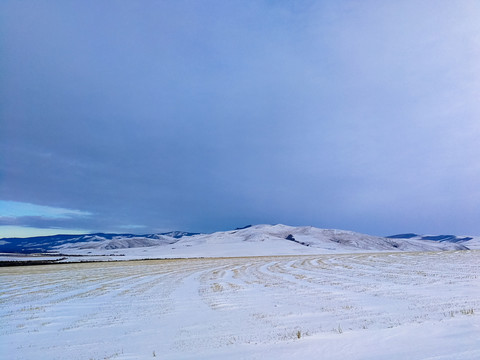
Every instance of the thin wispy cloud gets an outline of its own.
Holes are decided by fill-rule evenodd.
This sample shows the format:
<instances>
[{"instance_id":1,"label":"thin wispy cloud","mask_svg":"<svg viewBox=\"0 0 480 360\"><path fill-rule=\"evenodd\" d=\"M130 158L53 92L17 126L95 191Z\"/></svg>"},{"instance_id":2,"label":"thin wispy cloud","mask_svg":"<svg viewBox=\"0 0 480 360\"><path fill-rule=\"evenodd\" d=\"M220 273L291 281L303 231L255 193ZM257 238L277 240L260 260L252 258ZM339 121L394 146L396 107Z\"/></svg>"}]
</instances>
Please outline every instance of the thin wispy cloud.
<instances>
[{"instance_id":1,"label":"thin wispy cloud","mask_svg":"<svg viewBox=\"0 0 480 360\"><path fill-rule=\"evenodd\" d=\"M46 206L13 201L6 201L0 200L0 237L7 237L16 236L20 237L42 235L82 233L89 232L88 227L91 222L90 218L93 214L87 211ZM83 224L85 228L79 229L78 226Z\"/></svg>"},{"instance_id":2,"label":"thin wispy cloud","mask_svg":"<svg viewBox=\"0 0 480 360\"><path fill-rule=\"evenodd\" d=\"M0 200L0 217L9 217L14 218L30 216L31 217L40 217L50 219L63 219L77 217L83 217L93 215L90 212L49 206L45 206L28 203L13 201L8 201Z\"/></svg>"}]
</instances>

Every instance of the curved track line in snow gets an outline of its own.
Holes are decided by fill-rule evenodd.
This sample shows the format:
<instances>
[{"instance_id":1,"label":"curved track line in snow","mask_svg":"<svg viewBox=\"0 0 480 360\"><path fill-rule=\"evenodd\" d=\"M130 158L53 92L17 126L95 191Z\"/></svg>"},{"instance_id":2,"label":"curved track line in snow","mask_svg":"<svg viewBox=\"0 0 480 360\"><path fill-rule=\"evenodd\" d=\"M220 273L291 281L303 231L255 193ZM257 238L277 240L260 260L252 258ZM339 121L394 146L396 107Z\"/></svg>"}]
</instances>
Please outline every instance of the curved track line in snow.
<instances>
[{"instance_id":1,"label":"curved track line in snow","mask_svg":"<svg viewBox=\"0 0 480 360\"><path fill-rule=\"evenodd\" d=\"M2 321L0 332L0 352L12 354L12 359L35 358L39 353L46 358L93 359L136 359L151 358L153 354L165 359L206 358L290 358L294 353L312 357L323 351L327 358L395 358L395 354L418 358L455 356L460 346L463 355L457 358L472 359L480 354L480 345L477 340L480 333L480 253L476 251L452 252L252 257L78 264L9 268L4 268L0 274L0 314ZM364 348L386 336L397 340L388 347L380 345L369 349ZM416 343L426 332L433 336ZM405 350L406 344L414 342L415 346Z\"/></svg>"}]
</instances>

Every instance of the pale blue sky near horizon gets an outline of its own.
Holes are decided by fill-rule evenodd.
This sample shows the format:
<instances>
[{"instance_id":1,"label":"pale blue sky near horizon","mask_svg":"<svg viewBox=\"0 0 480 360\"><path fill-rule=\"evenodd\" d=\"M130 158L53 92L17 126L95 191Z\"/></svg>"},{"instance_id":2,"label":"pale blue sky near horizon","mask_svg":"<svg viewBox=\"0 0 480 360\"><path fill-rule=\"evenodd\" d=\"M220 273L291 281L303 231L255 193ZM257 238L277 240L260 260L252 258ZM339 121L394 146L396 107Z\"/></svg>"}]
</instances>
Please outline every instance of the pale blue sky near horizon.
<instances>
[{"instance_id":1,"label":"pale blue sky near horizon","mask_svg":"<svg viewBox=\"0 0 480 360\"><path fill-rule=\"evenodd\" d=\"M210 232L259 223L301 225L352 230L380 236L408 232L438 234L480 235L480 30L480 3L476 1L260 1L4 1L0 5L0 237L49 232L124 232L145 233L175 230Z\"/></svg>"}]
</instances>

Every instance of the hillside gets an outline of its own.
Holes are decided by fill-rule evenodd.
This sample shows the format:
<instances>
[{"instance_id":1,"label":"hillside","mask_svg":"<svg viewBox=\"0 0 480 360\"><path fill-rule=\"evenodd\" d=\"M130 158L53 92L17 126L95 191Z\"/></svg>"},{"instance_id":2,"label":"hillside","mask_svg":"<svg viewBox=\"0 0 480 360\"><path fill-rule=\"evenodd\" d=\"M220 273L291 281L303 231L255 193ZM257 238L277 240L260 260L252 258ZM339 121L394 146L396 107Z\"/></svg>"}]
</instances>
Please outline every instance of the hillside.
<instances>
[{"instance_id":1,"label":"hillside","mask_svg":"<svg viewBox=\"0 0 480 360\"><path fill-rule=\"evenodd\" d=\"M256 225L230 231L217 232L209 234L200 234L180 232L141 235L121 234L64 235L19 239L0 239L0 252L26 254L39 253L66 257L81 256L89 260L93 256L97 261L101 255L103 260L158 258L226 257L245 256L294 255L304 255L337 253L421 251L465 250L478 248L478 239L470 237L441 236L429 237L412 234L395 235L388 237L373 236L350 231L330 229L321 229L309 226L297 227L278 224L279 225Z\"/></svg>"}]
</instances>

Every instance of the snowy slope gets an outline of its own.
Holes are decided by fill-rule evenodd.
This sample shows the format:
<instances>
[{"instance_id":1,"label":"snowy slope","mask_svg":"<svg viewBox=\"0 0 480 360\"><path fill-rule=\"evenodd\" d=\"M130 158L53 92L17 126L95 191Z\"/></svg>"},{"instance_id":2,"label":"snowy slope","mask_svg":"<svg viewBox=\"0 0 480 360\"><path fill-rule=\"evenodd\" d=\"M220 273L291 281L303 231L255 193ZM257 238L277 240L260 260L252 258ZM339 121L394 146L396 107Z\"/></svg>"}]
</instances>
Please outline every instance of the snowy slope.
<instances>
[{"instance_id":1,"label":"snowy slope","mask_svg":"<svg viewBox=\"0 0 480 360\"><path fill-rule=\"evenodd\" d=\"M197 234L178 231L164 233L143 235L123 234L112 234L100 233L80 235L64 235L42 236L26 238L6 238L0 239L0 252L32 253L47 252L63 245L67 248L96 249L108 249L152 246L172 243L184 236L189 236Z\"/></svg>"},{"instance_id":2,"label":"snowy slope","mask_svg":"<svg viewBox=\"0 0 480 360\"><path fill-rule=\"evenodd\" d=\"M402 234L390 236L387 238L393 239L406 240L404 239L419 241L434 241L440 243L453 243L461 245L466 247L472 250L480 249L480 237L476 236L467 236L445 235L422 235L411 233L406 234Z\"/></svg>"},{"instance_id":3,"label":"snowy slope","mask_svg":"<svg viewBox=\"0 0 480 360\"><path fill-rule=\"evenodd\" d=\"M67 255L72 256L83 256L82 260L115 260L169 258L220 257L287 255L307 255L337 253L375 252L464 250L480 248L478 238L446 236L421 236L414 234L395 235L387 238L368 235L345 230L321 229L309 226L297 227L278 224L279 225L256 225L230 231L226 231L209 234L197 234L178 232L144 235L118 234L99 234L49 237L21 239L18 243L11 239L3 239L0 245L0 252L13 252L1 249L8 248L21 249L15 252L31 253L35 252ZM0 257L0 261L10 261L14 258L10 257ZM61 261L80 260L68 258Z\"/></svg>"},{"instance_id":4,"label":"snowy slope","mask_svg":"<svg viewBox=\"0 0 480 360\"><path fill-rule=\"evenodd\" d=\"M293 244L324 250L328 252L340 252L358 250L395 251L395 250L412 251L447 250L456 250L465 249L462 245L445 242L440 243L433 241L419 241L415 239L403 239L399 240L373 236L349 231L330 229L321 229L313 227L294 227L278 224L280 225L257 225L244 229L182 238L176 243L176 247L199 246L224 246L233 244L237 245L247 242L257 243L259 246L283 244L289 246Z\"/></svg>"},{"instance_id":5,"label":"snowy slope","mask_svg":"<svg viewBox=\"0 0 480 360\"><path fill-rule=\"evenodd\" d=\"M53 249L57 252L70 255L97 256L107 254L111 256L123 256L123 259L161 258L223 257L251 256L290 255L304 255L338 253L372 252L385 251L424 251L463 250L468 249L462 244L414 239L392 239L367 235L348 231L307 227L295 227L283 225L256 225L247 228L209 234L200 234L189 236L184 236L178 239L166 236L157 240L161 243L156 243L144 238L132 238L126 239L118 238L90 243L75 243L59 245Z\"/></svg>"},{"instance_id":6,"label":"snowy slope","mask_svg":"<svg viewBox=\"0 0 480 360\"><path fill-rule=\"evenodd\" d=\"M142 247L159 246L172 244L178 241L178 239L168 235L157 235L155 238L140 236L129 237L117 236L110 239L96 239L96 241L89 241L70 243L55 247L61 249L94 249L109 250L114 249L135 248Z\"/></svg>"}]
</instances>

